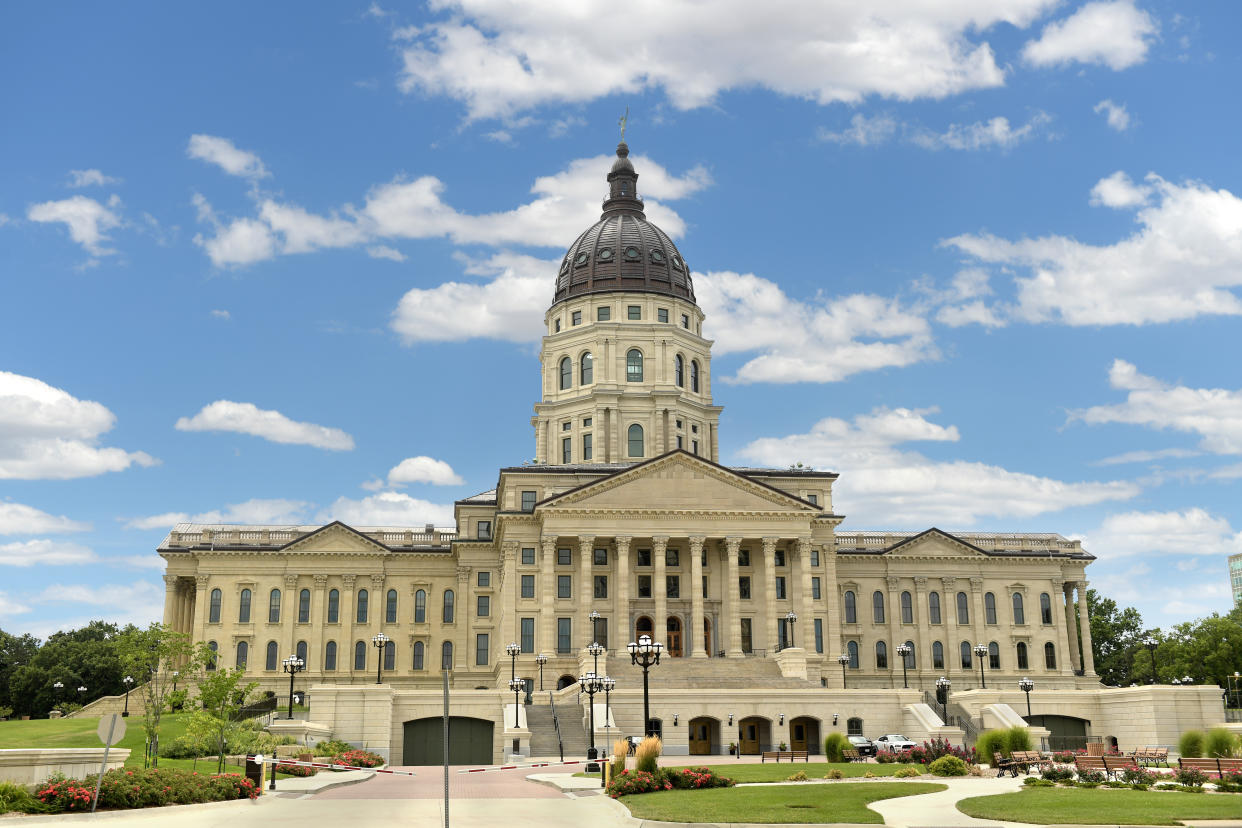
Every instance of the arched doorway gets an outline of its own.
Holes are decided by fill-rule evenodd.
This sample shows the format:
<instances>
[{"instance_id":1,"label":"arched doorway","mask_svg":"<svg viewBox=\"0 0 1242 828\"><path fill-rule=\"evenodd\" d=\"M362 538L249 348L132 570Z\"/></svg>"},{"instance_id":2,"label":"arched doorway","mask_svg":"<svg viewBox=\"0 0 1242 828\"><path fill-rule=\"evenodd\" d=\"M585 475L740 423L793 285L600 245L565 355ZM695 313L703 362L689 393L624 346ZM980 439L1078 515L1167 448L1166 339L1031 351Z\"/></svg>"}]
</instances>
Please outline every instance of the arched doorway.
<instances>
[{"instance_id":1,"label":"arched doorway","mask_svg":"<svg viewBox=\"0 0 1242 828\"><path fill-rule=\"evenodd\" d=\"M564 689L576 683L578 679L576 677L569 675L563 675L558 679L557 686L557 690Z\"/></svg>"},{"instance_id":2,"label":"arched doorway","mask_svg":"<svg viewBox=\"0 0 1242 828\"><path fill-rule=\"evenodd\" d=\"M449 718L449 762L454 765L489 764L493 763L493 721L467 717L454 716ZM441 717L429 717L405 722L403 728L403 747L401 765L440 765L443 760L443 721Z\"/></svg>"},{"instance_id":3,"label":"arched doorway","mask_svg":"<svg viewBox=\"0 0 1242 828\"><path fill-rule=\"evenodd\" d=\"M711 621L704 617L703 626L703 648L709 657L713 654L712 648Z\"/></svg>"},{"instance_id":4,"label":"arched doorway","mask_svg":"<svg viewBox=\"0 0 1242 828\"><path fill-rule=\"evenodd\" d=\"M759 755L765 747L770 749L770 723L768 719L756 716L743 718L739 723L739 735L738 742L741 755Z\"/></svg>"},{"instance_id":5,"label":"arched doorway","mask_svg":"<svg viewBox=\"0 0 1242 828\"><path fill-rule=\"evenodd\" d=\"M697 717L690 720L688 727L690 755L707 755L720 752L720 721L711 717Z\"/></svg>"},{"instance_id":6,"label":"arched doorway","mask_svg":"<svg viewBox=\"0 0 1242 828\"><path fill-rule=\"evenodd\" d=\"M634 640L636 641L644 635L654 638L654 625L652 619L646 616L641 616L636 620L635 630L636 634Z\"/></svg>"},{"instance_id":7,"label":"arched doorway","mask_svg":"<svg viewBox=\"0 0 1242 828\"><path fill-rule=\"evenodd\" d=\"M818 747L820 743L820 721L811 717L796 717L790 721L790 750L806 750L811 753L819 753Z\"/></svg>"},{"instance_id":8,"label":"arched doorway","mask_svg":"<svg viewBox=\"0 0 1242 828\"><path fill-rule=\"evenodd\" d=\"M682 646L682 631L680 619L675 616L669 616L667 620L667 633L666 652L671 657L680 657L683 655Z\"/></svg>"}]
</instances>

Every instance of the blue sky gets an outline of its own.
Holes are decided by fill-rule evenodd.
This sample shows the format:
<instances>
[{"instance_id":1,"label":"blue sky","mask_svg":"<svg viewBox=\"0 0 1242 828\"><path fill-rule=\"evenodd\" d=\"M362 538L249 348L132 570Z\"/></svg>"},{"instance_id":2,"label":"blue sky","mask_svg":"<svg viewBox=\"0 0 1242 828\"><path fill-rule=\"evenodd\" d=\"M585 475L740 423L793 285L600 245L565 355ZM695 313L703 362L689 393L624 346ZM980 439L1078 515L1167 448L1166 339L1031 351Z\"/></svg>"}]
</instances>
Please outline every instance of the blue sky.
<instances>
[{"instance_id":1,"label":"blue sky","mask_svg":"<svg viewBox=\"0 0 1242 828\"><path fill-rule=\"evenodd\" d=\"M0 11L0 94L7 128L0 132L0 628L44 634L94 618L156 620L164 596L155 546L175 521L450 523L452 500L493 487L497 468L532 458L531 405L538 399L538 338L562 252L597 216L622 111L650 218L674 236L691 267L713 349L724 463L813 466L841 471L835 503L848 529L1052 531L1080 538L1100 558L1089 570L1093 584L1161 626L1229 608L1225 555L1242 550L1242 382L1236 354L1242 314L1242 162L1237 151L1238 7L1226 2L963 0L824 4L441 0L428 4L137 4L126 7L11 5Z\"/></svg>"}]
</instances>

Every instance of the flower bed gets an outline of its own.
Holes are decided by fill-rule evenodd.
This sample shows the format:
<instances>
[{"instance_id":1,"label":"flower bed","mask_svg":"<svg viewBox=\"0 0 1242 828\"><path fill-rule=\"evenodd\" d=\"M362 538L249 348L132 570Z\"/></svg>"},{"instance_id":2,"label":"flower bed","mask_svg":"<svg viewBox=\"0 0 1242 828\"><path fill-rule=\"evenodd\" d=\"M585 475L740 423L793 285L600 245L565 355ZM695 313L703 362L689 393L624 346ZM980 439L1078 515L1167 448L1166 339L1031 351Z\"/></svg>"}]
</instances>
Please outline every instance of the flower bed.
<instances>
[{"instance_id":1,"label":"flower bed","mask_svg":"<svg viewBox=\"0 0 1242 828\"><path fill-rule=\"evenodd\" d=\"M735 784L734 780L717 775L705 766L675 770L659 769L655 772L625 770L611 778L605 792L611 797L616 798L628 795L675 789L701 789L731 787Z\"/></svg>"},{"instance_id":2,"label":"flower bed","mask_svg":"<svg viewBox=\"0 0 1242 828\"><path fill-rule=\"evenodd\" d=\"M928 765L943 756L953 756L960 759L968 765L976 764L975 749L958 747L941 738L935 738L929 741L925 741L922 745L907 749L891 754L898 762Z\"/></svg>"},{"instance_id":3,"label":"flower bed","mask_svg":"<svg viewBox=\"0 0 1242 828\"><path fill-rule=\"evenodd\" d=\"M358 749L343 752L335 757L333 764L338 765L371 768L383 766L386 762L382 756L365 750Z\"/></svg>"},{"instance_id":4,"label":"flower bed","mask_svg":"<svg viewBox=\"0 0 1242 828\"><path fill-rule=\"evenodd\" d=\"M309 777L317 774L317 769L301 765L281 763L276 766L276 772L298 777Z\"/></svg>"},{"instance_id":5,"label":"flower bed","mask_svg":"<svg viewBox=\"0 0 1242 828\"><path fill-rule=\"evenodd\" d=\"M238 774L205 774L177 769L153 768L144 770L115 769L104 774L99 793L98 809L127 809L257 798L259 792L252 781ZM61 777L50 779L35 788L35 798L53 812L90 810L94 794L95 777L80 780Z\"/></svg>"}]
</instances>

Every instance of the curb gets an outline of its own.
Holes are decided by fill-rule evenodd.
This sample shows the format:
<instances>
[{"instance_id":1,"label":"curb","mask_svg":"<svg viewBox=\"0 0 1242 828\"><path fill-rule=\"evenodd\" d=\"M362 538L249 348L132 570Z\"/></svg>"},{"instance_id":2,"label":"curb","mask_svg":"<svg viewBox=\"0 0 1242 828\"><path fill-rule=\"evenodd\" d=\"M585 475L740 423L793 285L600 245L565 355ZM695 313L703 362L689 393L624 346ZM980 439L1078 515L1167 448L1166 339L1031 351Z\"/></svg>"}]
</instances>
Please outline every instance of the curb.
<instances>
[{"instance_id":1,"label":"curb","mask_svg":"<svg viewBox=\"0 0 1242 828\"><path fill-rule=\"evenodd\" d=\"M182 809L219 809L247 807L258 807L266 804L262 796L254 800L234 800L218 802L199 803L127 809L114 809L99 811L94 814L88 812L66 812L54 814L42 814L28 815L18 812L12 812L0 816L0 820L9 819L20 819L21 825L43 823L62 822L67 819L98 820L128 819L137 814L178 811ZM268 803L273 801L273 797L266 797Z\"/></svg>"}]
</instances>

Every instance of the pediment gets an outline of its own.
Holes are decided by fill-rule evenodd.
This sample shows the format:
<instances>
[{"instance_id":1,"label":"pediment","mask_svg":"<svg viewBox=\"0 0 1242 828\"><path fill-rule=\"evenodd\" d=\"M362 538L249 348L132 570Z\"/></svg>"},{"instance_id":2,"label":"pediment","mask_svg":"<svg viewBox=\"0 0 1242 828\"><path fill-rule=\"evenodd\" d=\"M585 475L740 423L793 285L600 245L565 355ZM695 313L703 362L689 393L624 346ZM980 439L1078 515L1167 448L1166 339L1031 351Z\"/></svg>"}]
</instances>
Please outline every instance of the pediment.
<instances>
[{"instance_id":1,"label":"pediment","mask_svg":"<svg viewBox=\"0 0 1242 828\"><path fill-rule=\"evenodd\" d=\"M892 546L885 553L889 557L950 558L975 557L987 557L986 553L974 545L941 530L932 528Z\"/></svg>"},{"instance_id":2,"label":"pediment","mask_svg":"<svg viewBox=\"0 0 1242 828\"><path fill-rule=\"evenodd\" d=\"M282 547L283 552L348 554L385 554L390 551L386 546L338 521L327 525Z\"/></svg>"},{"instance_id":3,"label":"pediment","mask_svg":"<svg viewBox=\"0 0 1242 828\"><path fill-rule=\"evenodd\" d=\"M563 508L617 510L723 512L784 512L814 515L822 512L818 507L766 485L751 480L726 468L681 451L676 451L638 466L567 492L542 504L541 508L551 510Z\"/></svg>"}]
</instances>

